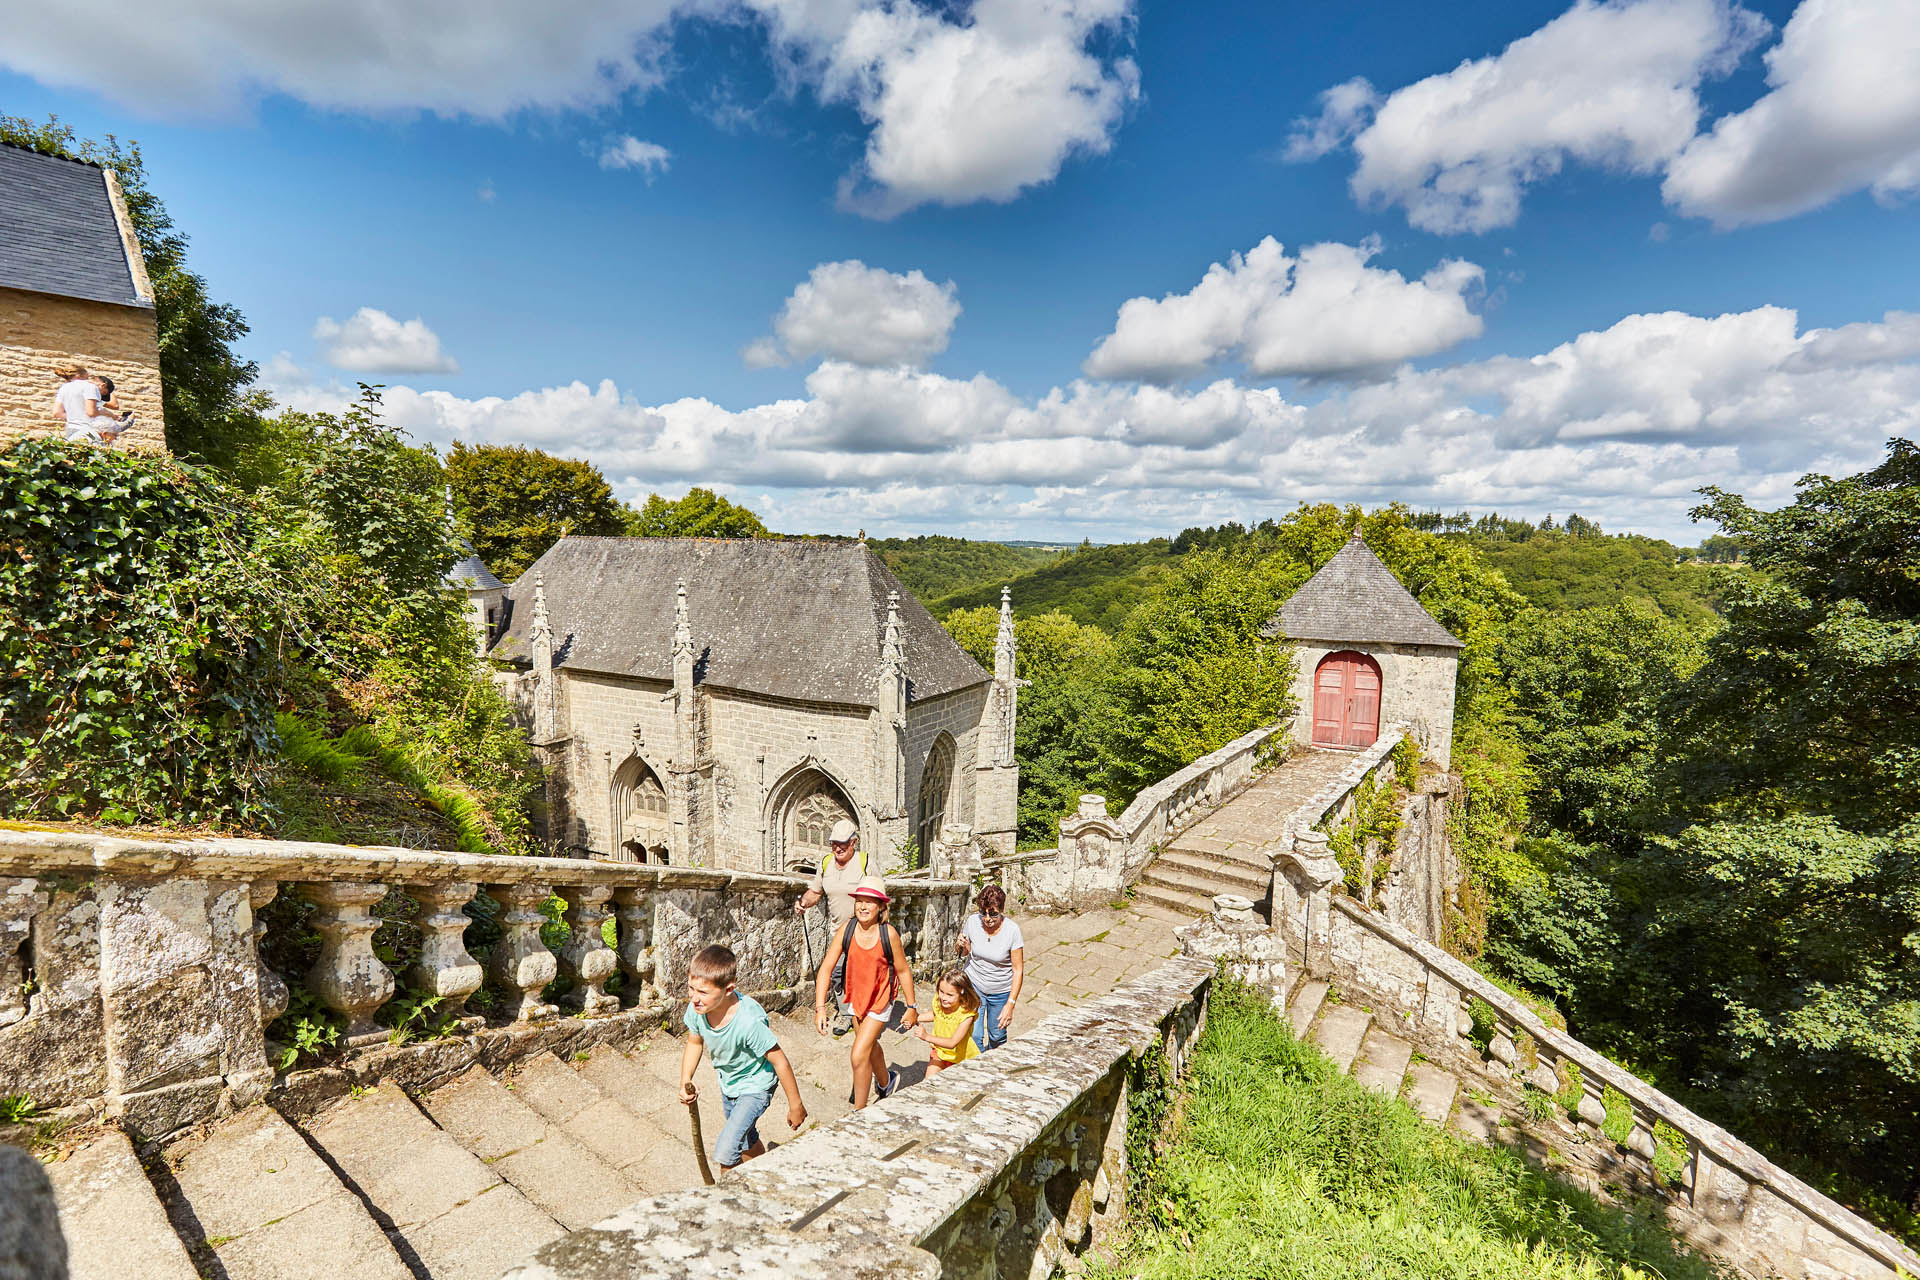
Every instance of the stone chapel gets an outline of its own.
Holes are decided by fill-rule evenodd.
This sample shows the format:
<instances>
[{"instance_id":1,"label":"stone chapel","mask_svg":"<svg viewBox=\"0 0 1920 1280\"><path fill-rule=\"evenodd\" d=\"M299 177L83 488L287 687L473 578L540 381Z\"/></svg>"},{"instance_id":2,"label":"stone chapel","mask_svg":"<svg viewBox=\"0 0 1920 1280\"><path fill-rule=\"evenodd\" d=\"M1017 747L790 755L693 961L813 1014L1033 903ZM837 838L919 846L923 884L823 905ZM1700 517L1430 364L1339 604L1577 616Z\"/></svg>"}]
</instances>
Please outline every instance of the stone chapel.
<instances>
[{"instance_id":1,"label":"stone chapel","mask_svg":"<svg viewBox=\"0 0 1920 1280\"><path fill-rule=\"evenodd\" d=\"M526 719L548 774L549 837L558 848L604 858L741 870L790 870L817 864L837 819L853 819L876 872L921 867L944 830L965 831L1001 852L1013 852L1018 771L1014 756L1017 687L1010 604L1004 599L992 674L964 652L862 541L826 540L566 537L551 548L503 593L487 652L505 667L502 680Z\"/></svg>"}]
</instances>

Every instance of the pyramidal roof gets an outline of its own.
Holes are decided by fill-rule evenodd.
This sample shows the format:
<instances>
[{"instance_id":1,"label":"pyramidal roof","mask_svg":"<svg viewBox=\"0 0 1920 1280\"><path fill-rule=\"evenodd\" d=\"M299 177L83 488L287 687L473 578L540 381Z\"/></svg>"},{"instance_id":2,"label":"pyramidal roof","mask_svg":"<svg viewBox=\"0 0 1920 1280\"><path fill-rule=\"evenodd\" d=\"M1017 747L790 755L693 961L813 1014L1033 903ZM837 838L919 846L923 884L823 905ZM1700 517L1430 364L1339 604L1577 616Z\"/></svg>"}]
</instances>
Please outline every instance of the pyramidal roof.
<instances>
[{"instance_id":1,"label":"pyramidal roof","mask_svg":"<svg viewBox=\"0 0 1920 1280\"><path fill-rule=\"evenodd\" d=\"M1290 639L1360 644L1377 643L1462 648L1464 644L1434 619L1371 550L1357 530L1346 544L1283 605L1261 631L1265 636L1283 635Z\"/></svg>"},{"instance_id":2,"label":"pyramidal roof","mask_svg":"<svg viewBox=\"0 0 1920 1280\"><path fill-rule=\"evenodd\" d=\"M490 651L494 659L525 660L534 586L543 581L558 668L672 681L674 604L678 583L684 579L697 661L696 679L708 685L783 698L859 706L875 706L890 593L898 592L910 699L915 702L984 683L991 678L945 631L863 542L825 540L569 537L555 544L508 588L506 629Z\"/></svg>"},{"instance_id":3,"label":"pyramidal roof","mask_svg":"<svg viewBox=\"0 0 1920 1280\"><path fill-rule=\"evenodd\" d=\"M450 587L468 591L503 590L505 586L491 571L479 556L470 541L463 538L458 541L465 554L451 566L445 575L445 582Z\"/></svg>"}]
</instances>

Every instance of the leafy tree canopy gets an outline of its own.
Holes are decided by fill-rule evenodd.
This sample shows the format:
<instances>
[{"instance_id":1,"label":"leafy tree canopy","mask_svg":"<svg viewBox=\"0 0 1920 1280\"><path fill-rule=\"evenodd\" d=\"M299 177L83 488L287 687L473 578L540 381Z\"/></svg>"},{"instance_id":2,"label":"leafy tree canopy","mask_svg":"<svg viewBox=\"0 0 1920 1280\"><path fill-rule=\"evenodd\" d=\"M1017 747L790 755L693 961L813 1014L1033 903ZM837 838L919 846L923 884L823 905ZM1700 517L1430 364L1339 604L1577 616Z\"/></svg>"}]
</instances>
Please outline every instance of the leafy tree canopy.
<instances>
[{"instance_id":1,"label":"leafy tree canopy","mask_svg":"<svg viewBox=\"0 0 1920 1280\"><path fill-rule=\"evenodd\" d=\"M633 536L655 537L664 536L724 538L769 537L769 532L757 516L747 508L735 504L709 489L694 487L681 499L671 500L652 493L638 512L627 511L625 532Z\"/></svg>"},{"instance_id":2,"label":"leafy tree canopy","mask_svg":"<svg viewBox=\"0 0 1920 1280\"><path fill-rule=\"evenodd\" d=\"M477 445L456 442L445 462L456 517L468 533L479 556L502 581L513 582L550 547L566 535L615 536L627 533L632 511L617 499L599 470L588 462L562 458L525 446Z\"/></svg>"}]
</instances>

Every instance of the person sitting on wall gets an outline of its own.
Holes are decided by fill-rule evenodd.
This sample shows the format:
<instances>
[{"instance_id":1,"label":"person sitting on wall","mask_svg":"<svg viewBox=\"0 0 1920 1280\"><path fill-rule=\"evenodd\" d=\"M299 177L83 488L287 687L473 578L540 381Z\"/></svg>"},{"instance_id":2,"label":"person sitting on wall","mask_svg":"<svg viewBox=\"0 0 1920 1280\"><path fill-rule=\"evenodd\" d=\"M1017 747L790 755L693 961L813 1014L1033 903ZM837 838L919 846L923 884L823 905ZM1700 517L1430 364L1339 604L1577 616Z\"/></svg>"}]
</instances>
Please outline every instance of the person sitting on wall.
<instances>
[{"instance_id":1,"label":"person sitting on wall","mask_svg":"<svg viewBox=\"0 0 1920 1280\"><path fill-rule=\"evenodd\" d=\"M132 427L136 415L115 399L115 384L111 378L103 374L95 374L91 378L99 392L101 408L112 421L102 432L103 442L110 444Z\"/></svg>"},{"instance_id":2,"label":"person sitting on wall","mask_svg":"<svg viewBox=\"0 0 1920 1280\"><path fill-rule=\"evenodd\" d=\"M65 423L64 440L99 445L106 443L105 429L116 421L111 411L101 408L99 389L89 377L84 367L75 365L55 371L61 385L55 395L49 417Z\"/></svg>"},{"instance_id":3,"label":"person sitting on wall","mask_svg":"<svg viewBox=\"0 0 1920 1280\"><path fill-rule=\"evenodd\" d=\"M999 885L988 884L976 896L977 911L965 920L957 948L965 963L965 972L979 996L980 1006L973 1030L975 1042L982 1052L1005 1044L1024 979L1024 941L1020 926L1005 916L1006 893Z\"/></svg>"},{"instance_id":4,"label":"person sitting on wall","mask_svg":"<svg viewBox=\"0 0 1920 1280\"><path fill-rule=\"evenodd\" d=\"M849 1058L853 1079L848 1101L856 1110L865 1108L873 1091L884 1099L898 1087L898 1072L889 1068L880 1040L883 1029L910 1030L918 1023L913 977L900 933L885 921L886 908L891 899L880 877L868 877L854 887L854 919L833 939L817 973L815 1021L819 1034L827 1035L829 1020L829 987L837 968L844 966L845 992L857 1022Z\"/></svg>"},{"instance_id":5,"label":"person sitting on wall","mask_svg":"<svg viewBox=\"0 0 1920 1280\"><path fill-rule=\"evenodd\" d=\"M854 910L853 891L867 876L867 857L859 846L858 830L853 822L842 818L834 824L829 836L830 853L822 858L804 893L795 903L794 912L801 915L825 898L829 911L829 938L843 931ZM845 996L845 962L843 958L833 975L830 991L837 1009L832 1021L832 1033L837 1039L853 1029L855 1019Z\"/></svg>"}]
</instances>

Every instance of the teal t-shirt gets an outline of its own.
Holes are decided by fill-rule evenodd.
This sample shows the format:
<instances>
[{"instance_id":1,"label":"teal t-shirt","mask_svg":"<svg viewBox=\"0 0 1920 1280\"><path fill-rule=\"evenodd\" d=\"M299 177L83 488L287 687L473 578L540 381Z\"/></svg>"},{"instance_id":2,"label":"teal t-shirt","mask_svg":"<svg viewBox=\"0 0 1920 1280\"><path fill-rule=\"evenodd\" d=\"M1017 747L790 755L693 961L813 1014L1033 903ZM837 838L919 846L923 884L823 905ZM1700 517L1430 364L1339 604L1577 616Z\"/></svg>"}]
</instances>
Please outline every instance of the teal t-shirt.
<instances>
[{"instance_id":1,"label":"teal t-shirt","mask_svg":"<svg viewBox=\"0 0 1920 1280\"><path fill-rule=\"evenodd\" d=\"M683 1018L686 1027L701 1037L720 1080L722 1093L729 1098L769 1090L777 1084L778 1078L766 1055L778 1045L763 1007L750 997L739 994L736 1008L723 1026L717 1029L709 1025L705 1016L688 1007Z\"/></svg>"}]
</instances>

